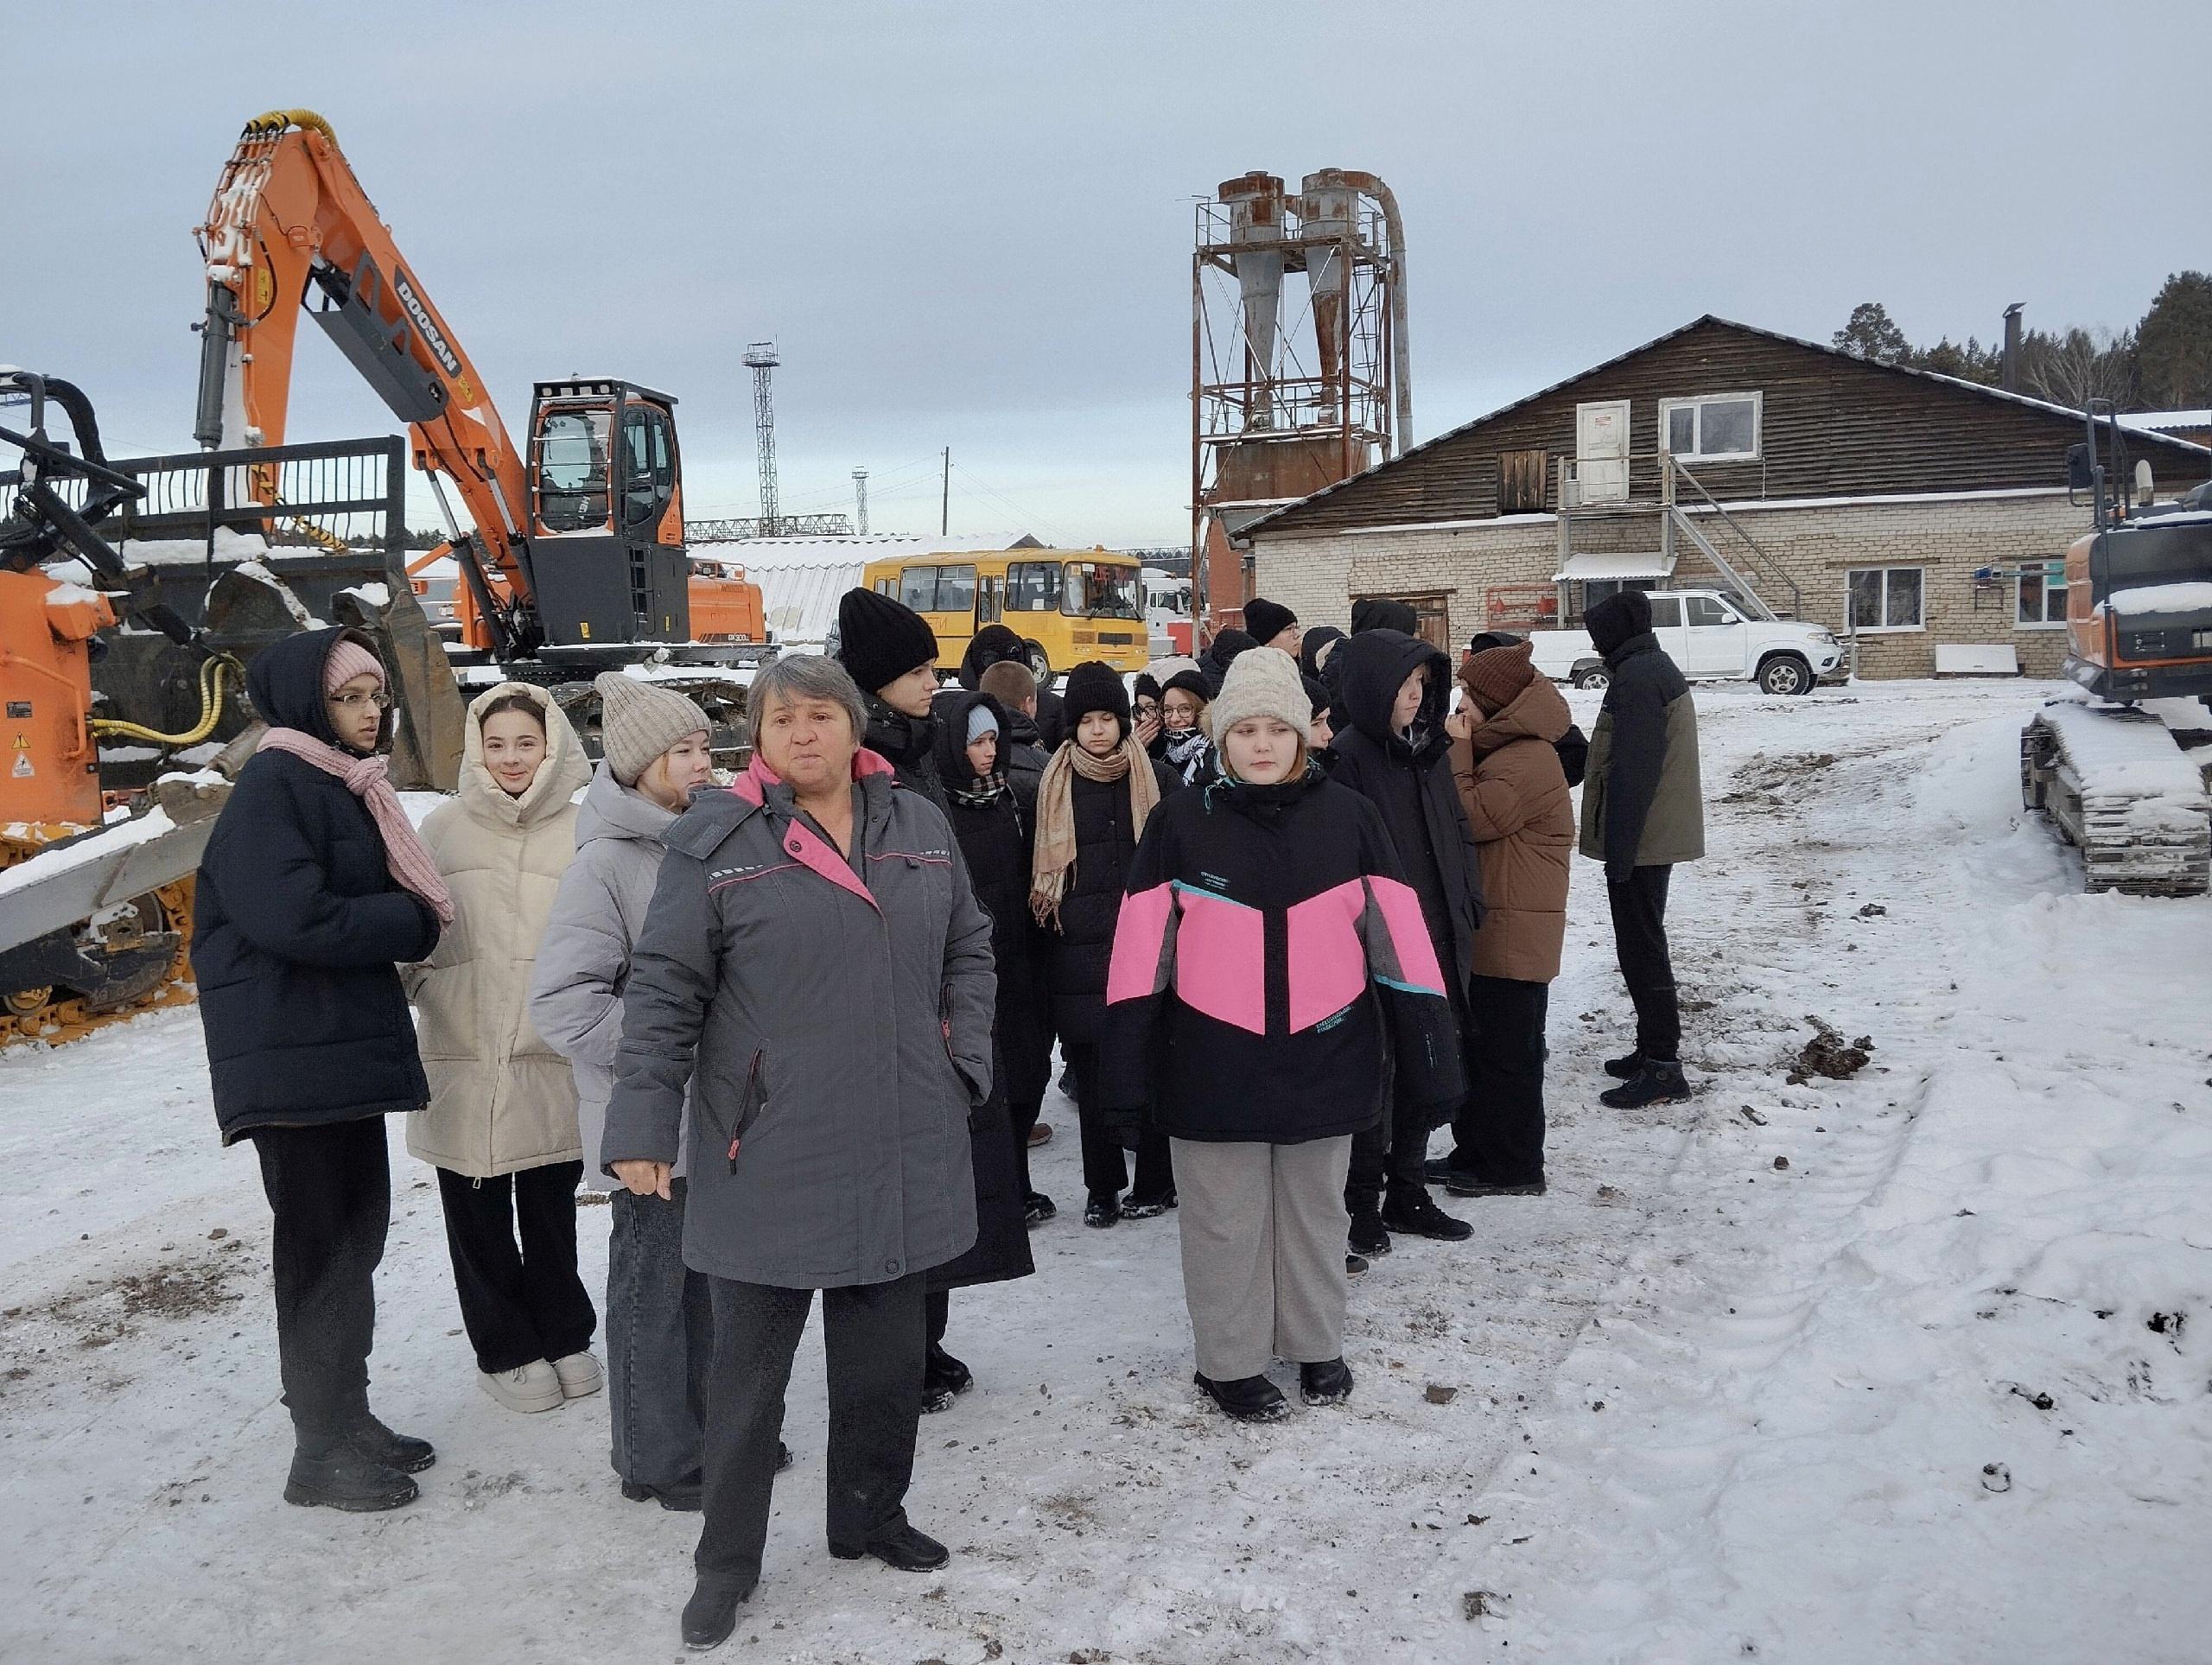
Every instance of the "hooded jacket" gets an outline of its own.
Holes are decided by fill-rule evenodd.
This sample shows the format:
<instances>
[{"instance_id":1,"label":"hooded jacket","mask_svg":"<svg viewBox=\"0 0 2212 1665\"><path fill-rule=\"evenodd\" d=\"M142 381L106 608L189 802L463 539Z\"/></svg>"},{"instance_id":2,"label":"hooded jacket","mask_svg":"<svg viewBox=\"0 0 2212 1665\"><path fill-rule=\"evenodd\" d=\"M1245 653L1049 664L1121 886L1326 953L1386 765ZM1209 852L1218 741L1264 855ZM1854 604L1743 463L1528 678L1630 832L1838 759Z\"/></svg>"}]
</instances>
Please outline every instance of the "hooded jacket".
<instances>
[{"instance_id":1,"label":"hooded jacket","mask_svg":"<svg viewBox=\"0 0 2212 1665\"><path fill-rule=\"evenodd\" d=\"M947 807L938 774L935 747L941 719L935 702L930 715L918 719L895 710L874 694L863 692L863 702L868 719L862 744L892 766L901 785L922 796L942 811Z\"/></svg>"},{"instance_id":2,"label":"hooded jacket","mask_svg":"<svg viewBox=\"0 0 2212 1665\"><path fill-rule=\"evenodd\" d=\"M336 778L285 752L261 751L245 765L209 836L197 877L190 954L217 1119L226 1145L262 1126L311 1127L419 1109L430 1096L397 964L429 956L440 937L436 915L389 874L384 844L367 808ZM300 632L265 648L248 669L248 693L259 716L338 745L323 703L323 669L341 637L373 648L362 632L334 628Z\"/></svg>"},{"instance_id":3,"label":"hooded jacket","mask_svg":"<svg viewBox=\"0 0 2212 1665\"><path fill-rule=\"evenodd\" d=\"M1370 597L1354 601L1351 609L1351 633L1355 636L1377 629L1389 629L1411 636L1418 635L1418 613L1410 604L1384 597Z\"/></svg>"},{"instance_id":4,"label":"hooded jacket","mask_svg":"<svg viewBox=\"0 0 2212 1665\"><path fill-rule=\"evenodd\" d=\"M1702 798L1696 713L1688 684L1649 629L1629 636L1605 654L1611 677L1591 739L1581 808L1580 847L1583 855L1605 861L1609 883L1625 883L1634 867L1667 865L1698 859L1705 853Z\"/></svg>"},{"instance_id":5,"label":"hooded jacket","mask_svg":"<svg viewBox=\"0 0 2212 1665\"><path fill-rule=\"evenodd\" d=\"M1474 939L1482 918L1483 892L1470 829L1448 767L1449 740L1442 728L1452 677L1446 656L1423 640L1383 627L1356 634L1331 657L1329 669L1336 671L1346 721L1333 733L1330 778L1376 805L1408 880L1416 893L1440 960L1464 983L1472 969ZM1393 732L1389 725L1398 688L1418 669L1426 677L1422 704L1408 737Z\"/></svg>"},{"instance_id":6,"label":"hooded jacket","mask_svg":"<svg viewBox=\"0 0 2212 1665\"><path fill-rule=\"evenodd\" d=\"M408 1148L418 1160L467 1177L486 1178L578 1159L582 1155L573 1077L568 1060L538 1033L527 1014L535 959L563 877L575 853L575 794L589 782L590 768L575 730L543 689L512 682L490 688L470 703L457 793L423 821L421 835L454 896L456 919L429 958L404 974L420 1020L420 1051L432 1090L431 1105L409 1125ZM488 704L515 692L530 697L541 714L548 741L545 759L521 797L511 797L496 784L483 759L482 714Z\"/></svg>"},{"instance_id":7,"label":"hooded jacket","mask_svg":"<svg viewBox=\"0 0 2212 1665\"><path fill-rule=\"evenodd\" d=\"M569 1061L575 1082L585 1184L593 1189L608 1189L600 1155L622 1019L622 994L664 852L663 838L678 816L641 792L622 785L603 761L596 768L575 819L575 856L562 877L535 962L528 1014L539 1035ZM679 1154L676 1171L688 1174L687 1152Z\"/></svg>"},{"instance_id":8,"label":"hooded jacket","mask_svg":"<svg viewBox=\"0 0 2212 1665\"><path fill-rule=\"evenodd\" d=\"M1571 712L1555 685L1539 674L1504 707L1450 748L1453 778L1476 847L1487 912L1475 938L1472 970L1478 975L1547 984L1559 975L1575 826L1571 796L1556 744L1572 726Z\"/></svg>"},{"instance_id":9,"label":"hooded jacket","mask_svg":"<svg viewBox=\"0 0 2212 1665\"><path fill-rule=\"evenodd\" d=\"M862 749L853 764L860 791L850 861L797 811L791 791L757 759L728 791L702 792L671 829L647 920L633 953L601 1162L676 1160L690 1088L690 1179L684 1214L685 1264L708 1274L799 1290L879 1283L944 1264L971 1246L977 1230L967 1121L992 1089L990 1038L995 990L989 929L944 816L925 798L898 786L886 760Z\"/></svg>"},{"instance_id":10,"label":"hooded jacket","mask_svg":"<svg viewBox=\"0 0 2212 1665\"><path fill-rule=\"evenodd\" d=\"M1126 779L1096 783L1077 773L1070 787L1077 854L1058 912L1058 931L1046 926L1046 964L1056 1033L1065 1041L1091 1044L1102 1039L1108 966L1122 893L1137 843L1136 830L1131 823L1129 791ZM1181 786L1179 778L1162 763L1151 763L1162 804Z\"/></svg>"},{"instance_id":11,"label":"hooded jacket","mask_svg":"<svg viewBox=\"0 0 2212 1665\"><path fill-rule=\"evenodd\" d=\"M1464 1094L1455 1020L1417 899L1403 880L1376 807L1311 769L1299 780L1260 787L1225 779L1167 800L1148 822L1119 912L1108 988L1109 1037L1103 1093L1109 1109L1150 1105L1155 1126L1182 1140L1294 1143L1356 1134L1376 1122L1388 1081L1408 1104L1455 1103Z\"/></svg>"},{"instance_id":12,"label":"hooded jacket","mask_svg":"<svg viewBox=\"0 0 2212 1665\"><path fill-rule=\"evenodd\" d=\"M1198 668L1207 689L1209 700L1217 696L1230 666L1241 653L1255 649L1259 645L1249 633L1240 629L1230 628L1218 632L1198 658Z\"/></svg>"}]
</instances>

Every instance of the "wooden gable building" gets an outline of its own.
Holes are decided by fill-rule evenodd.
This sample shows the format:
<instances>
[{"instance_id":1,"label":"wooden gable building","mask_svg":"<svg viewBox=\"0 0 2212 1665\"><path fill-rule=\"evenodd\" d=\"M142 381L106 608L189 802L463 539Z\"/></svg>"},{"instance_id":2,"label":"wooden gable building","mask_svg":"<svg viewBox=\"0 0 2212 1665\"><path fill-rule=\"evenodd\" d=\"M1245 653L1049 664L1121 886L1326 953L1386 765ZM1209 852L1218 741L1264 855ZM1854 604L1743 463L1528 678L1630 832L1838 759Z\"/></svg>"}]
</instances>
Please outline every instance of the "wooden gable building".
<instances>
[{"instance_id":1,"label":"wooden gable building","mask_svg":"<svg viewBox=\"0 0 2212 1665\"><path fill-rule=\"evenodd\" d=\"M2080 412L1938 375L1874 364L1831 348L1709 315L1255 521L1241 539L1250 593L1287 602L1309 624L1343 619L1354 598L1385 594L1412 601L1440 643L1483 629L1572 622L1597 597L1621 587L1732 588L1780 615L1801 617L1851 638L1860 675L1929 676L1938 658L2052 676L2063 652L2063 550L2090 524L2088 505L2068 499L2067 452L2085 437ZM2124 449L2164 498L2212 477L2212 450L2162 433L2123 431Z\"/></svg>"}]
</instances>

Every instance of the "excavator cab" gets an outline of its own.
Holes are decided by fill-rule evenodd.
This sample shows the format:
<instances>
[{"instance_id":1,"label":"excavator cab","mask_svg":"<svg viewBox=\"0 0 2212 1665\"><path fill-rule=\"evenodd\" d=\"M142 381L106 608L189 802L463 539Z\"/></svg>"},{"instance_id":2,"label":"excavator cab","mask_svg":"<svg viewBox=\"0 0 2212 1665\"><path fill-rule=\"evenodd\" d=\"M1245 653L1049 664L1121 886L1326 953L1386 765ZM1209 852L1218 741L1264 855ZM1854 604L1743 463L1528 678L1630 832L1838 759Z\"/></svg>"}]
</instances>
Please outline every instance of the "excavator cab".
<instances>
[{"instance_id":1,"label":"excavator cab","mask_svg":"<svg viewBox=\"0 0 2212 1665\"><path fill-rule=\"evenodd\" d=\"M547 657L557 658L564 648L601 656L608 647L684 643L690 639L689 557L683 542L680 465L671 397L626 381L594 378L538 383L534 387L527 479L531 501L524 547Z\"/></svg>"}]
</instances>

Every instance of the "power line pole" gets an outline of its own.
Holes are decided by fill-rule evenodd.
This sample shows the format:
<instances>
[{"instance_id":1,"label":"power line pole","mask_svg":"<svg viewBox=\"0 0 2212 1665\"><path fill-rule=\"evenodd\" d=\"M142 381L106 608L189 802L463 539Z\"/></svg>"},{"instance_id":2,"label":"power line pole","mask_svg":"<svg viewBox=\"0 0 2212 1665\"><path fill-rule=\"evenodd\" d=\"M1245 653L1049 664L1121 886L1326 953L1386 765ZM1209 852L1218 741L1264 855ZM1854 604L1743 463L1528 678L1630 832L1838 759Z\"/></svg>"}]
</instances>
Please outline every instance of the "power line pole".
<instances>
[{"instance_id":1,"label":"power line pole","mask_svg":"<svg viewBox=\"0 0 2212 1665\"><path fill-rule=\"evenodd\" d=\"M851 472L855 489L857 531L861 535L866 535L869 532L868 504L868 470L864 467L857 467Z\"/></svg>"},{"instance_id":2,"label":"power line pole","mask_svg":"<svg viewBox=\"0 0 2212 1665\"><path fill-rule=\"evenodd\" d=\"M949 536L949 505L950 448L948 445L944 450L944 480L941 509L941 537Z\"/></svg>"},{"instance_id":3,"label":"power line pole","mask_svg":"<svg viewBox=\"0 0 2212 1665\"><path fill-rule=\"evenodd\" d=\"M780 361L773 341L750 343L743 357L743 363L753 370L761 533L765 536L776 536L779 508L771 374Z\"/></svg>"}]
</instances>

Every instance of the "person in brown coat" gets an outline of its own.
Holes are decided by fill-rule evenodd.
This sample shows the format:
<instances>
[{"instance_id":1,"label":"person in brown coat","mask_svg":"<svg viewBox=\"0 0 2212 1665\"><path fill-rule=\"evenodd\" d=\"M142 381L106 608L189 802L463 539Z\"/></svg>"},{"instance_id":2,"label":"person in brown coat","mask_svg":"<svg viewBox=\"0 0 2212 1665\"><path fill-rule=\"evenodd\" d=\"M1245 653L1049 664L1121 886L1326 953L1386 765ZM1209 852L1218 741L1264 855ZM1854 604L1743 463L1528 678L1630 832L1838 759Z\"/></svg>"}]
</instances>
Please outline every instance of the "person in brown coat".
<instances>
[{"instance_id":1,"label":"person in brown coat","mask_svg":"<svg viewBox=\"0 0 2212 1665\"><path fill-rule=\"evenodd\" d=\"M1470 1092L1455 1124L1456 1147L1446 1165L1445 1187L1455 1196L1541 1195L1545 1191L1543 1075L1548 985L1560 971L1574 823L1567 780L1555 744L1572 726L1571 712L1554 684L1534 670L1529 641L1475 652L1458 671L1466 702L1447 721L1453 777L1476 846L1488 913L1475 937L1468 999Z\"/></svg>"}]
</instances>

